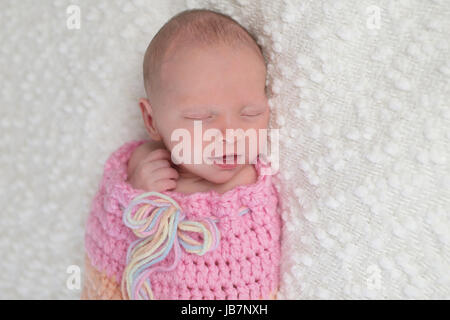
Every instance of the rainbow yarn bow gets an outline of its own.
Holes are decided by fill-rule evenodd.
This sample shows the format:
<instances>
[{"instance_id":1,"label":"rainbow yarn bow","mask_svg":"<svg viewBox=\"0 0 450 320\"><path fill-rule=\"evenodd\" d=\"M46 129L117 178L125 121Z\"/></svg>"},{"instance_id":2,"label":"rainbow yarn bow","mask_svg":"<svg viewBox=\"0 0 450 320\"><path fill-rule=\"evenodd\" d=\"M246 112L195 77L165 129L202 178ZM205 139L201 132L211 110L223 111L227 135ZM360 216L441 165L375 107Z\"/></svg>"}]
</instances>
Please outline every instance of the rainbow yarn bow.
<instances>
[{"instance_id":1,"label":"rainbow yarn bow","mask_svg":"<svg viewBox=\"0 0 450 320\"><path fill-rule=\"evenodd\" d=\"M175 268L180 258L180 243L187 252L202 255L217 248L220 240L220 233L215 223L219 220L207 218L197 221L184 220L185 216L177 202L168 196L157 192L146 192L133 199L124 211L123 222L140 238L130 245L127 252L126 264L121 283L121 290L124 299L154 299L149 278L152 273L158 271L169 271ZM175 257L173 263L166 267L154 265L164 259L169 253L173 246L175 246ZM191 238L185 231L197 232L203 234L203 243ZM143 204L135 213L134 216L130 216L134 207ZM243 206L239 214L242 215L250 211ZM156 196L160 198L154 200L144 199L149 196Z\"/></svg>"}]
</instances>

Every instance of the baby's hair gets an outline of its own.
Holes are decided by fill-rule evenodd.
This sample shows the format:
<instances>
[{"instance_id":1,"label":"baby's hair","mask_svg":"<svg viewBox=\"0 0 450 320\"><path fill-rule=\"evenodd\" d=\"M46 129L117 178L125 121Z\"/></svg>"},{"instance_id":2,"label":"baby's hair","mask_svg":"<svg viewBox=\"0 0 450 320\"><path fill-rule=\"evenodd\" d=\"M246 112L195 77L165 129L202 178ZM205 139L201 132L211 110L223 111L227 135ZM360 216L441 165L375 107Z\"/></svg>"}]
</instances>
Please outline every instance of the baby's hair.
<instances>
[{"instance_id":1,"label":"baby's hair","mask_svg":"<svg viewBox=\"0 0 450 320\"><path fill-rule=\"evenodd\" d=\"M217 44L224 44L232 46L239 45L247 45L254 49L265 65L265 60L261 48L258 44L254 36L234 19L228 15L205 9L191 9L180 12L164 24L151 41L145 53L143 65L143 73L145 90L149 99L156 80L159 76L160 66L170 50L181 44L204 44L208 45Z\"/></svg>"}]
</instances>

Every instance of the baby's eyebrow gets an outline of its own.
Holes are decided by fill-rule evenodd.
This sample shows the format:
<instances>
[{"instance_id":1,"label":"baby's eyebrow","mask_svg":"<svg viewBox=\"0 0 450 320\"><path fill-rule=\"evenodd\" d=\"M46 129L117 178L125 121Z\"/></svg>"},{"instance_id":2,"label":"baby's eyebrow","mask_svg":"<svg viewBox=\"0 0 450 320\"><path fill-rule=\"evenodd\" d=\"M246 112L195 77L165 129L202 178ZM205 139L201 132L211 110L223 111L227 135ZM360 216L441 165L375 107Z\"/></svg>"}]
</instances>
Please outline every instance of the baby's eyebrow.
<instances>
[{"instance_id":1,"label":"baby's eyebrow","mask_svg":"<svg viewBox=\"0 0 450 320\"><path fill-rule=\"evenodd\" d=\"M199 105L187 108L186 108L182 110L183 113L196 112L213 112L215 106L207 105ZM258 109L264 106L256 104L244 104L240 109L241 111L248 108L253 109Z\"/></svg>"},{"instance_id":2,"label":"baby's eyebrow","mask_svg":"<svg viewBox=\"0 0 450 320\"><path fill-rule=\"evenodd\" d=\"M212 108L207 106L193 106L195 107L191 107L182 109L183 114L184 113L201 112L211 112L212 110Z\"/></svg>"}]
</instances>

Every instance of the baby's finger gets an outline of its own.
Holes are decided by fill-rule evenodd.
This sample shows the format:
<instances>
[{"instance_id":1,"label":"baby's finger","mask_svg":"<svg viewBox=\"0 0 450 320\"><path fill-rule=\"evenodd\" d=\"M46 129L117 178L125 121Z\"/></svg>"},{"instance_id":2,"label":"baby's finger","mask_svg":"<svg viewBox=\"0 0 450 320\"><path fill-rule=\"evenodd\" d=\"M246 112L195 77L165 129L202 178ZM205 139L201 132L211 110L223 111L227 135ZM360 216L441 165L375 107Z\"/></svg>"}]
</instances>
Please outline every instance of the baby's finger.
<instances>
[{"instance_id":1,"label":"baby's finger","mask_svg":"<svg viewBox=\"0 0 450 320\"><path fill-rule=\"evenodd\" d=\"M168 160L153 160L155 161L145 162L141 162L140 165L141 166L144 168L145 168L145 172L150 172L153 174L154 171L159 169L162 168L169 168L170 166L170 164Z\"/></svg>"},{"instance_id":2,"label":"baby's finger","mask_svg":"<svg viewBox=\"0 0 450 320\"><path fill-rule=\"evenodd\" d=\"M156 188L156 189L161 191L173 189L176 187L176 181L175 181L172 179L162 179L155 182L154 185Z\"/></svg>"},{"instance_id":3,"label":"baby's finger","mask_svg":"<svg viewBox=\"0 0 450 320\"><path fill-rule=\"evenodd\" d=\"M152 179L155 181L162 179L178 179L179 175L177 171L174 169L170 167L166 167L164 168L160 168L152 172Z\"/></svg>"},{"instance_id":4,"label":"baby's finger","mask_svg":"<svg viewBox=\"0 0 450 320\"><path fill-rule=\"evenodd\" d=\"M168 160L169 158L170 160L171 154L168 150L164 149L158 149L151 151L143 160L143 162L148 162L156 160L164 159Z\"/></svg>"}]
</instances>

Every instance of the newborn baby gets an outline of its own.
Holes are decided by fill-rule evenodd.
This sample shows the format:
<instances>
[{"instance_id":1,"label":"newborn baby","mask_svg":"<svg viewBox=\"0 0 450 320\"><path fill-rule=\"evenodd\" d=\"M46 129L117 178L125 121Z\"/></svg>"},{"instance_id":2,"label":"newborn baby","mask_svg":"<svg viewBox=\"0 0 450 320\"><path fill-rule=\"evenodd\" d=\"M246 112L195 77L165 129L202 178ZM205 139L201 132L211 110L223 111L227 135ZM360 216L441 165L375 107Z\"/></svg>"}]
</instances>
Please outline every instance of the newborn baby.
<instances>
[{"instance_id":1,"label":"newborn baby","mask_svg":"<svg viewBox=\"0 0 450 320\"><path fill-rule=\"evenodd\" d=\"M260 129L268 129L269 109L266 93L266 66L260 49L250 34L231 17L206 10L189 10L176 15L164 25L151 41L144 58L144 82L147 98L140 99L139 104L150 140L135 141L125 144L108 159L100 189L95 198L86 227L86 271L82 299L274 299L279 283L280 233L280 218L278 212L278 195L269 175L262 174L269 165L261 161L260 143L252 143L244 136L235 136L237 140L245 139L244 150L237 148L238 142L228 136L226 129L255 130L259 142ZM136 259L138 232L130 230L144 214L132 206L146 195L157 196L152 208L166 208L169 219L169 207L180 214L183 221L194 221L203 231L203 237L193 233L183 238L179 229L174 231L175 243L173 251L167 244L167 253L159 264L140 264ZM179 142L171 136L177 130L182 129L189 133L192 147L196 142L202 154L211 141L195 140L195 125L201 124L202 132L215 128L224 145L214 149L208 161L194 162L194 150L189 161L181 161L174 149ZM192 244L204 242L201 253L177 238L175 233ZM154 244L145 252L149 261L151 253L158 252ZM143 240L142 245L159 236L158 232ZM157 227L155 222L148 222L146 232ZM178 253L180 242L188 252ZM136 212L133 219L130 212Z\"/></svg>"}]
</instances>

